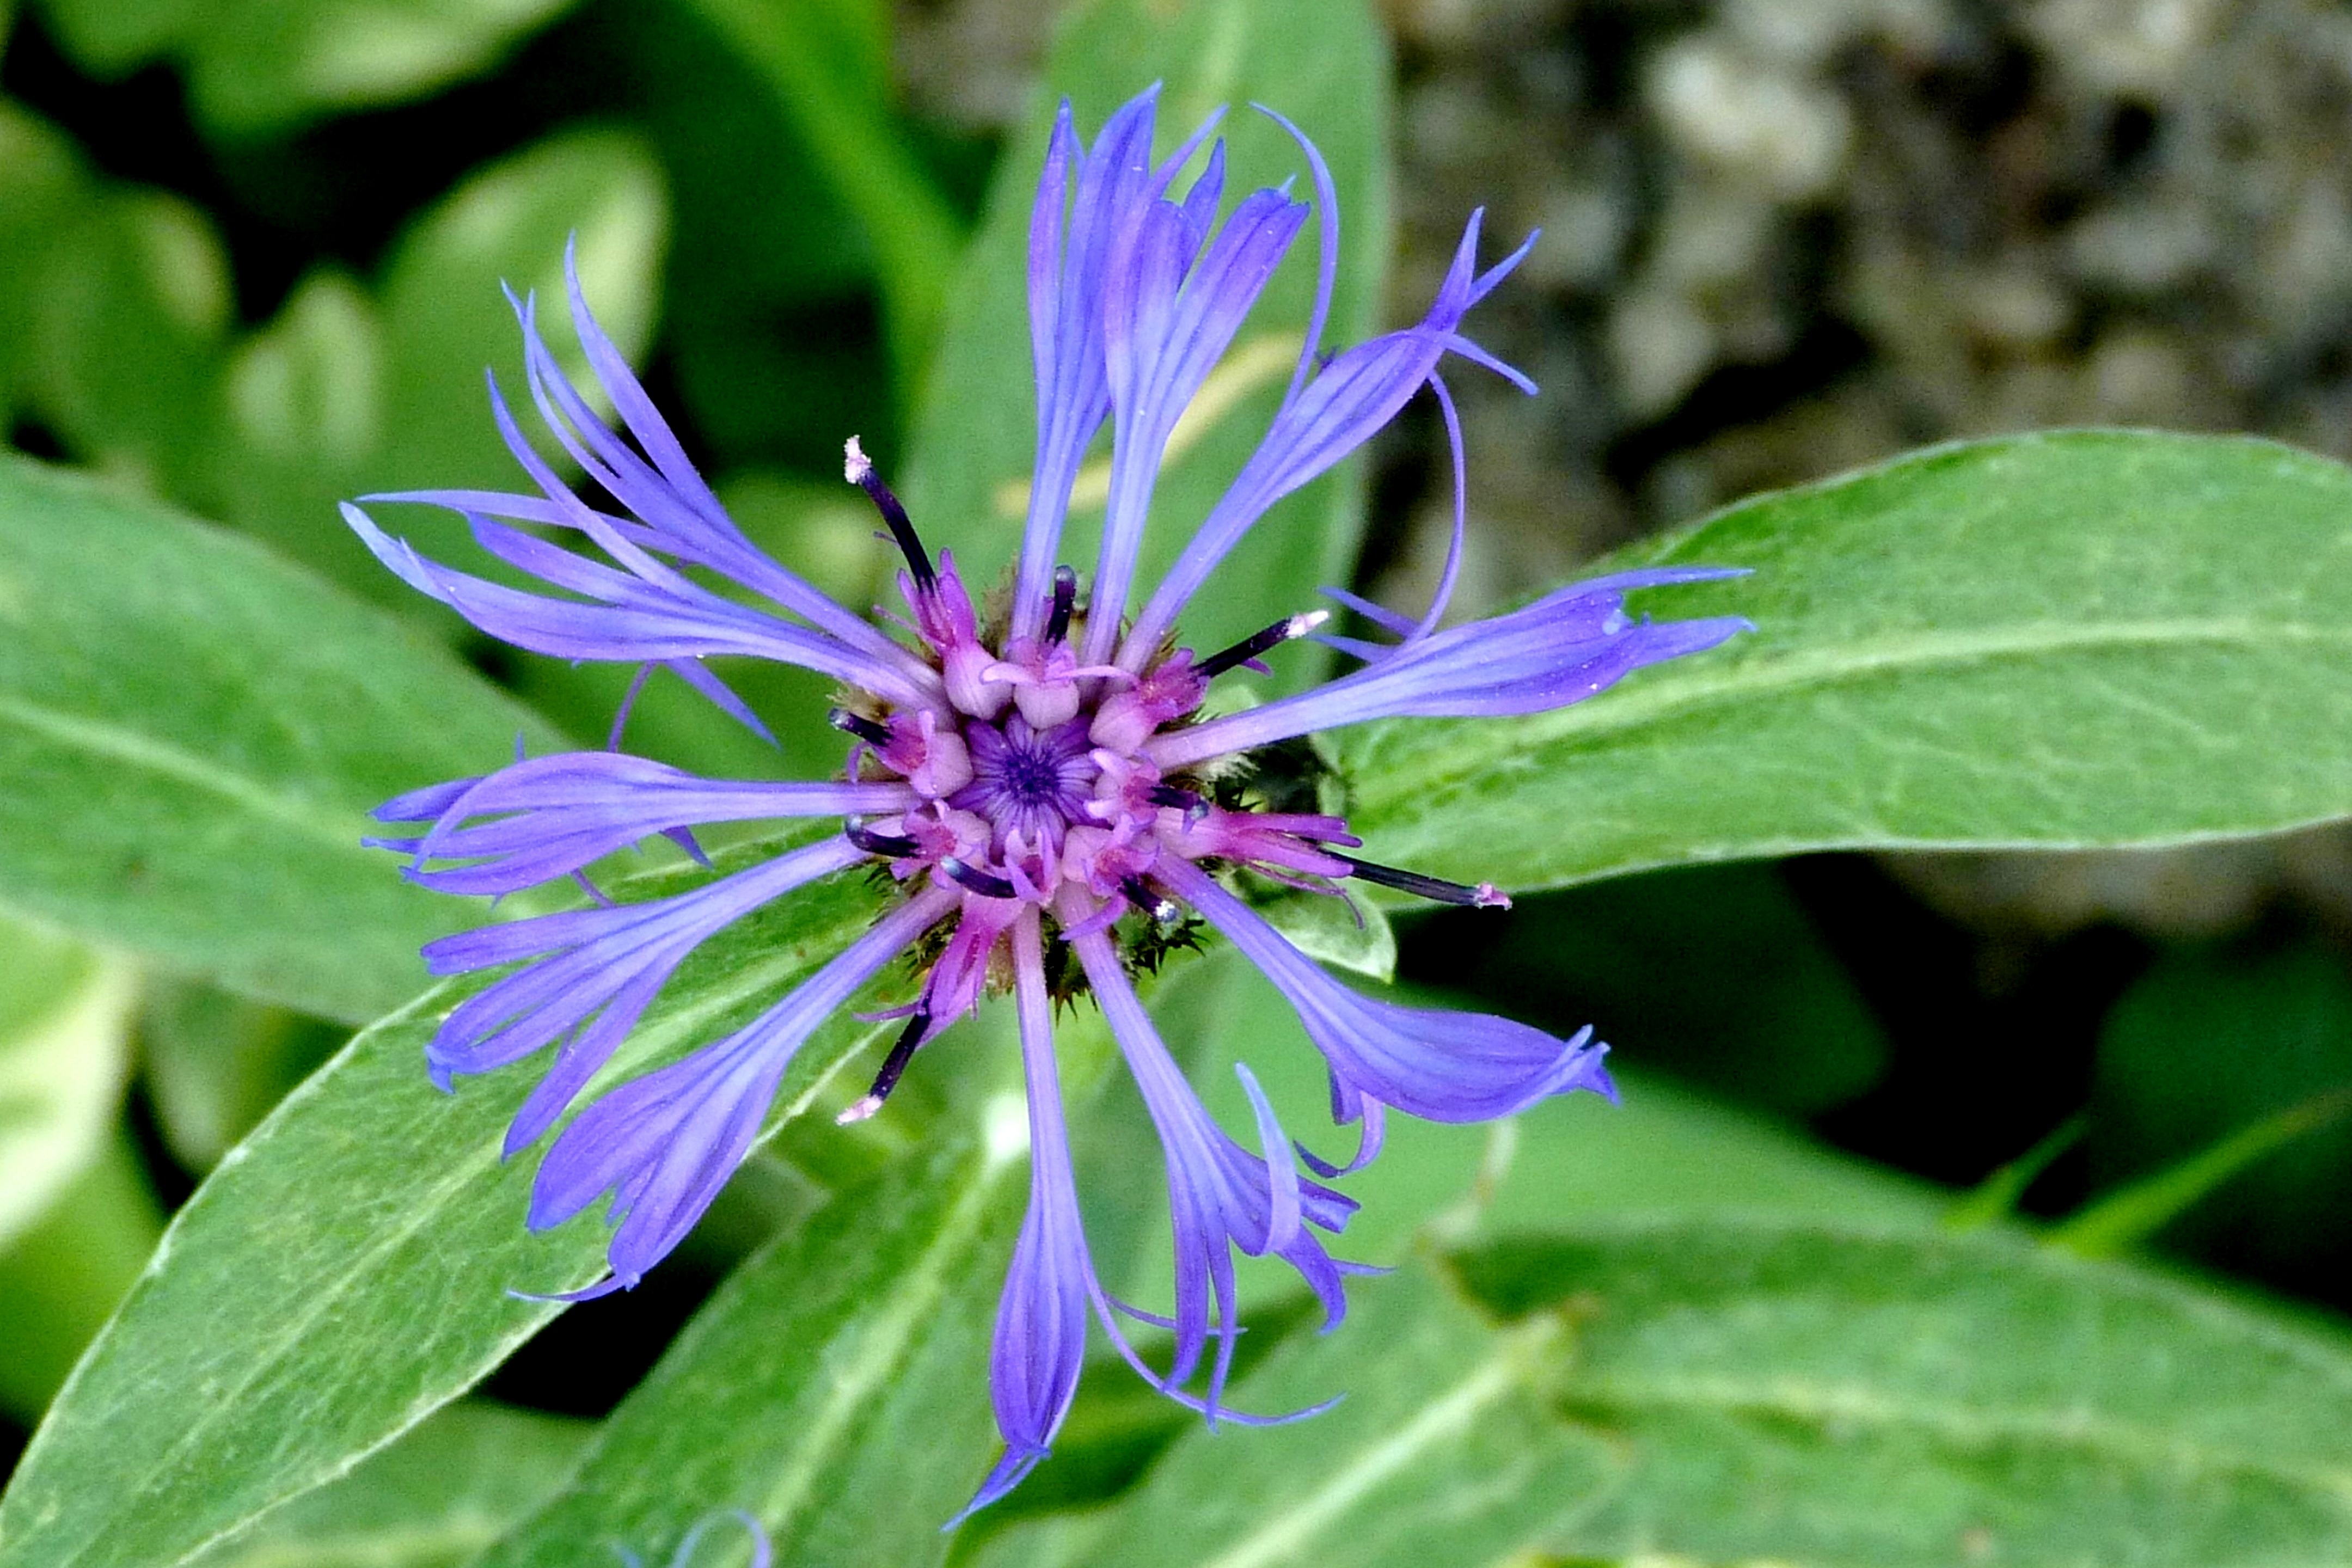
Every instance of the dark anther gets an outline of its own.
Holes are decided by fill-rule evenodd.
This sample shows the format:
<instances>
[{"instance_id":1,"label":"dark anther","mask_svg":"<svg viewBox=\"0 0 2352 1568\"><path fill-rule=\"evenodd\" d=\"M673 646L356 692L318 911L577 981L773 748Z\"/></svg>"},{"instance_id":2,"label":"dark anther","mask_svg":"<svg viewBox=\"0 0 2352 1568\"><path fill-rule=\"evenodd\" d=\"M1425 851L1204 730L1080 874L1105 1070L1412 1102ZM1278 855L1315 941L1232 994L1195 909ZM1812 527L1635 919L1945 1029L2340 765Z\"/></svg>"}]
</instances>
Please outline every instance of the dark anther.
<instances>
[{"instance_id":1,"label":"dark anther","mask_svg":"<svg viewBox=\"0 0 2352 1568\"><path fill-rule=\"evenodd\" d=\"M910 1018L877 1074L868 1093L836 1116L837 1124L846 1126L867 1119L877 1113L889 1097L919 1047L931 1020L927 1013L918 1010Z\"/></svg>"},{"instance_id":2,"label":"dark anther","mask_svg":"<svg viewBox=\"0 0 2352 1568\"><path fill-rule=\"evenodd\" d=\"M1163 928L1172 924L1181 912L1180 907L1172 899L1152 892L1139 878L1130 876L1121 880L1121 890L1137 911L1144 914Z\"/></svg>"},{"instance_id":3,"label":"dark anther","mask_svg":"<svg viewBox=\"0 0 2352 1568\"><path fill-rule=\"evenodd\" d=\"M845 443L845 478L864 490L884 519L898 547L905 556L918 586L928 591L936 582L936 571L902 504L882 481L855 436Z\"/></svg>"},{"instance_id":4,"label":"dark anther","mask_svg":"<svg viewBox=\"0 0 2352 1568\"><path fill-rule=\"evenodd\" d=\"M860 825L852 824L845 828L845 836L854 846L870 854L893 858L910 857L920 853L920 847L915 840L904 837L877 833Z\"/></svg>"},{"instance_id":5,"label":"dark anther","mask_svg":"<svg viewBox=\"0 0 2352 1568\"><path fill-rule=\"evenodd\" d=\"M835 708L828 712L827 721L830 725L877 747L887 746L891 738L887 727L880 721L842 708Z\"/></svg>"},{"instance_id":6,"label":"dark anther","mask_svg":"<svg viewBox=\"0 0 2352 1568\"><path fill-rule=\"evenodd\" d=\"M1212 678L1235 667L1249 662L1285 641L1305 636L1328 619L1328 611L1313 611L1287 617L1201 661L1194 668L1202 679Z\"/></svg>"},{"instance_id":7,"label":"dark anther","mask_svg":"<svg viewBox=\"0 0 2352 1568\"><path fill-rule=\"evenodd\" d=\"M1145 791L1145 799L1151 805L1184 811L1191 819L1197 820L1207 816L1212 808L1209 802L1202 796L1192 791L1165 784L1155 784Z\"/></svg>"},{"instance_id":8,"label":"dark anther","mask_svg":"<svg viewBox=\"0 0 2352 1568\"><path fill-rule=\"evenodd\" d=\"M969 890L987 898L1011 900L1018 896L1017 890L1009 880L969 865L957 858L950 857L940 861L940 870L951 880Z\"/></svg>"},{"instance_id":9,"label":"dark anther","mask_svg":"<svg viewBox=\"0 0 2352 1568\"><path fill-rule=\"evenodd\" d=\"M1435 901L1454 905L1490 908L1508 908L1511 900L1490 883L1469 886L1409 871L1393 868L1326 850L1322 851L1350 865L1352 877Z\"/></svg>"},{"instance_id":10,"label":"dark anther","mask_svg":"<svg viewBox=\"0 0 2352 1568\"><path fill-rule=\"evenodd\" d=\"M1055 569L1053 581L1053 606L1045 634L1047 643L1060 643L1066 637L1074 609L1076 591L1076 574L1073 568L1063 564Z\"/></svg>"}]
</instances>

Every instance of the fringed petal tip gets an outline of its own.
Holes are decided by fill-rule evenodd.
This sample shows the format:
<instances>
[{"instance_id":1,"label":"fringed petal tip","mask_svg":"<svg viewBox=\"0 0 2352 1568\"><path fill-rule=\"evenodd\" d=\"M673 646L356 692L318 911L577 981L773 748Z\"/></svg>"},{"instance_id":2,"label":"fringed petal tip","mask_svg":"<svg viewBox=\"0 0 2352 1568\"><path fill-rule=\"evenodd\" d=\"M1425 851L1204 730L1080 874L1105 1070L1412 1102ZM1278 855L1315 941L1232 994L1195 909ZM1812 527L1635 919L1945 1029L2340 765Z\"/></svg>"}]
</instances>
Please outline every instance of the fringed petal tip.
<instances>
[{"instance_id":1,"label":"fringed petal tip","mask_svg":"<svg viewBox=\"0 0 2352 1568\"><path fill-rule=\"evenodd\" d=\"M1605 1067L1596 1062L1591 1068L1586 1081L1577 1086L1599 1096L1612 1105L1622 1104L1622 1091Z\"/></svg>"}]
</instances>

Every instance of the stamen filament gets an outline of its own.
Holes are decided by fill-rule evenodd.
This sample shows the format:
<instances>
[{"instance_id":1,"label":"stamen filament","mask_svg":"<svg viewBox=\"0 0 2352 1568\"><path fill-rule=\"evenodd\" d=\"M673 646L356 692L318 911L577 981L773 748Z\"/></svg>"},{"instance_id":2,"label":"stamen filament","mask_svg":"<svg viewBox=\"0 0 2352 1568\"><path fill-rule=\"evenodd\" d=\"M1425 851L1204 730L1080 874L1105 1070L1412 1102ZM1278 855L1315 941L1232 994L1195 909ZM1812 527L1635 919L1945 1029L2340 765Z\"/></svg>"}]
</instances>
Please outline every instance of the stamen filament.
<instances>
[{"instance_id":1,"label":"stamen filament","mask_svg":"<svg viewBox=\"0 0 2352 1568\"><path fill-rule=\"evenodd\" d=\"M931 1021L929 1015L919 1009L912 1015L877 1074L868 1092L838 1114L835 1123L845 1126L867 1120L879 1111L903 1075Z\"/></svg>"},{"instance_id":2,"label":"stamen filament","mask_svg":"<svg viewBox=\"0 0 2352 1568\"><path fill-rule=\"evenodd\" d=\"M1466 907L1509 908L1511 900L1490 882L1471 886L1405 870L1390 868L1326 849L1322 851L1351 867L1349 876L1438 902Z\"/></svg>"},{"instance_id":3,"label":"stamen filament","mask_svg":"<svg viewBox=\"0 0 2352 1568\"><path fill-rule=\"evenodd\" d=\"M1329 619L1329 612L1317 610L1287 617L1208 658L1196 666L1196 672L1205 679L1250 661L1283 642L1305 636Z\"/></svg>"},{"instance_id":4,"label":"stamen filament","mask_svg":"<svg viewBox=\"0 0 2352 1568\"><path fill-rule=\"evenodd\" d=\"M937 573L902 504L879 478L855 435L845 445L845 479L862 489L880 513L906 560L919 587L928 593L936 584Z\"/></svg>"}]
</instances>

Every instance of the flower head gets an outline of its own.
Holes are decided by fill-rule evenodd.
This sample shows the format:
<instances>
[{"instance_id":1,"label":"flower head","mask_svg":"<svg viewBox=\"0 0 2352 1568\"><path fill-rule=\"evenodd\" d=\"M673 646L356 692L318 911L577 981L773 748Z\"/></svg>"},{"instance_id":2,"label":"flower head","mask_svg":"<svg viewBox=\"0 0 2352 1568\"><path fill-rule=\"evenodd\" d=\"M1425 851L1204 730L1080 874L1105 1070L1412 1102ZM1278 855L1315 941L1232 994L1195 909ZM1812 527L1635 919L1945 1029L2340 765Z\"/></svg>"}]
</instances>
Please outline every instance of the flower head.
<instances>
[{"instance_id":1,"label":"flower head","mask_svg":"<svg viewBox=\"0 0 2352 1568\"><path fill-rule=\"evenodd\" d=\"M538 1172L528 1223L542 1229L608 1197L610 1276L581 1295L632 1286L686 1235L751 1146L793 1055L819 1024L903 953L926 960L900 1035L847 1121L878 1113L919 1049L995 989L1014 995L1028 1089L1033 1189L997 1320L990 1377L1005 1452L971 1506L1001 1497L1045 1455L1075 1394L1091 1319L1153 1386L1215 1420L1259 1421L1223 1404L1238 1316L1234 1252L1284 1258L1339 1322L1350 1265L1327 1250L1356 1205L1331 1184L1376 1154L1387 1109L1448 1122L1496 1118L1573 1089L1612 1092L1589 1030L1565 1040L1499 1017L1412 1009L1358 994L1306 959L1235 890L1253 877L1339 896L1350 879L1464 905L1504 905L1503 894L1377 865L1338 817L1267 810L1242 758L1308 732L1385 717L1522 715L1583 700L1643 665L1712 647L1745 626L1733 618L1654 623L1624 612L1627 592L1722 574L1668 567L1574 584L1493 619L1437 630L1461 543L1460 431L1439 369L1455 357L1533 386L1462 334L1464 317L1527 253L1477 269L1478 215L1422 321L1325 359L1318 351L1338 258L1331 177L1295 127L1315 199L1260 189L1224 210L1222 142L1178 190L1215 122L1154 162L1155 92L1143 93L1083 145L1066 104L1053 131L1032 222L1028 276L1038 408L1035 466L1024 535L1002 620L980 613L951 556L936 559L854 437L844 474L870 496L904 557L907 640L833 603L741 535L604 333L570 273L572 320L625 439L557 369L521 300L529 392L551 437L620 510L583 500L524 437L493 381L494 416L536 492L428 491L370 498L455 509L488 552L557 593L517 589L425 559L351 505L349 522L391 570L493 636L541 653L667 668L761 734L762 721L704 666L716 654L776 659L829 675L847 691L832 720L850 739L840 779L801 784L692 777L614 750L532 759L389 801L380 818L430 826L397 840L415 880L450 892L499 896L554 879L579 879L594 904L446 938L425 950L436 973L517 966L450 1012L427 1050L438 1083L553 1048L551 1067L510 1128L509 1152L542 1138L564 1115L689 952L719 929L802 885L861 866L886 868L900 890L877 925L746 1026L599 1097L558 1131ZM1456 547L1437 601L1416 621L1338 594L1395 642L1325 637L1322 611L1301 611L1206 656L1177 643L1178 616L1269 507L1353 452L1424 386L1435 395L1455 447ZM1329 1068L1335 1117L1361 1127L1356 1154L1342 1164L1298 1152L1245 1067L1255 1150L1213 1121L1160 1041L1129 978L1188 909L1234 944L1290 1001ZM1160 1137L1177 1248L1173 1313L1160 1318L1111 1299L1092 1271L1067 1149L1051 1027L1053 984L1099 1001ZM1312 216L1321 242L1314 317L1286 395L1259 446L1148 599L1131 605L1153 487L1171 432ZM671 897L614 905L585 880L593 861L658 834L700 857L692 829L710 823L837 816L843 832ZM1215 678L1314 635L1361 667L1306 694L1203 719ZM1081 457L1108 422L1112 474L1095 577L1085 595L1059 547ZM1173 1364L1157 1371L1129 1342L1127 1320L1167 1330ZM757 608L706 585L714 574L767 601ZM514 526L566 531L593 554Z\"/></svg>"}]
</instances>

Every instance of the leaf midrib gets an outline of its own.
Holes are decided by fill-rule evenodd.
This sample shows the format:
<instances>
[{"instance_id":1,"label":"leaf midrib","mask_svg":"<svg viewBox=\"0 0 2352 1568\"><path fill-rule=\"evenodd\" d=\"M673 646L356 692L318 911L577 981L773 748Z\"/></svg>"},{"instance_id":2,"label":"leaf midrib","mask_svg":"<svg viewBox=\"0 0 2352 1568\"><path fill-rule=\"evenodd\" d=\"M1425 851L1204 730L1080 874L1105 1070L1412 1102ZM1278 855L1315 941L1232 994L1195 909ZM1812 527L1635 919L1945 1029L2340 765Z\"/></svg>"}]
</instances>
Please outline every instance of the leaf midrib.
<instances>
[{"instance_id":1,"label":"leaf midrib","mask_svg":"<svg viewBox=\"0 0 2352 1568\"><path fill-rule=\"evenodd\" d=\"M2001 1410L1950 1401L1893 1397L1882 1389L1789 1374L1753 1380L1721 1374L1583 1375L1570 1379L1561 1394L1580 1413L1601 1409L1636 1415L1664 1407L1771 1415L1808 1424L1850 1423L1856 1426L1914 1429L1979 1445L2005 1438L2022 1438L2054 1447L2069 1447L2147 1468L2192 1468L2200 1474L2255 1476L2303 1489L2322 1491L2352 1505L2352 1466L2297 1465L2233 1450L2191 1436L2165 1436L2131 1423L2084 1410Z\"/></svg>"},{"instance_id":2,"label":"leaf midrib","mask_svg":"<svg viewBox=\"0 0 2352 1568\"><path fill-rule=\"evenodd\" d=\"M125 763L226 800L267 821L294 829L322 844L360 856L364 811L338 814L323 813L315 803L274 790L262 782L226 767L209 758L115 722L57 710L13 694L0 695L0 718L51 741L59 742L110 762Z\"/></svg>"},{"instance_id":3,"label":"leaf midrib","mask_svg":"<svg viewBox=\"0 0 2352 1568\"><path fill-rule=\"evenodd\" d=\"M217 1568L376 1568L410 1562L463 1561L498 1540L500 1520L477 1508L425 1524L411 1524L368 1533L344 1533L256 1544Z\"/></svg>"},{"instance_id":4,"label":"leaf midrib","mask_svg":"<svg viewBox=\"0 0 2352 1568\"><path fill-rule=\"evenodd\" d=\"M917 1268L893 1282L890 1309L860 1330L858 1354L830 1380L829 1395L805 1429L791 1461L768 1488L762 1513L780 1541L786 1541L811 1493L826 1470L828 1458L842 1446L870 1395L901 1365L920 1326L932 1319L949 1270L984 1231L989 1202L1013 1161L984 1163L942 1221L937 1235L922 1253Z\"/></svg>"},{"instance_id":5,"label":"leaf midrib","mask_svg":"<svg viewBox=\"0 0 2352 1568\"><path fill-rule=\"evenodd\" d=\"M1821 648L1760 653L1735 662L1686 663L1543 718L1512 722L1507 747L1456 746L1445 753L1449 767L1385 768L1369 777L1351 766L1351 783L1366 816L1386 797L1426 799L1454 788L1506 755L1570 742L1595 741L1709 709L1754 701L1761 696L1829 688L1887 675L2044 656L2055 652L2118 650L2137 647L2248 647L2301 644L2352 650L2352 626L2321 626L2267 619L2232 617L2144 619L2097 624L2040 622L2002 628L1874 637Z\"/></svg>"},{"instance_id":6,"label":"leaf midrib","mask_svg":"<svg viewBox=\"0 0 2352 1568\"><path fill-rule=\"evenodd\" d=\"M1204 1564L1202 1568L1259 1568L1286 1560L1372 1488L1410 1466L1424 1450L1468 1427L1486 1407L1529 1385L1530 1368L1545 1346L1559 1337L1562 1326L1556 1317L1538 1316L1500 1332L1496 1345L1457 1381L1426 1399L1408 1415L1390 1423L1386 1431L1362 1447L1316 1487Z\"/></svg>"}]
</instances>

